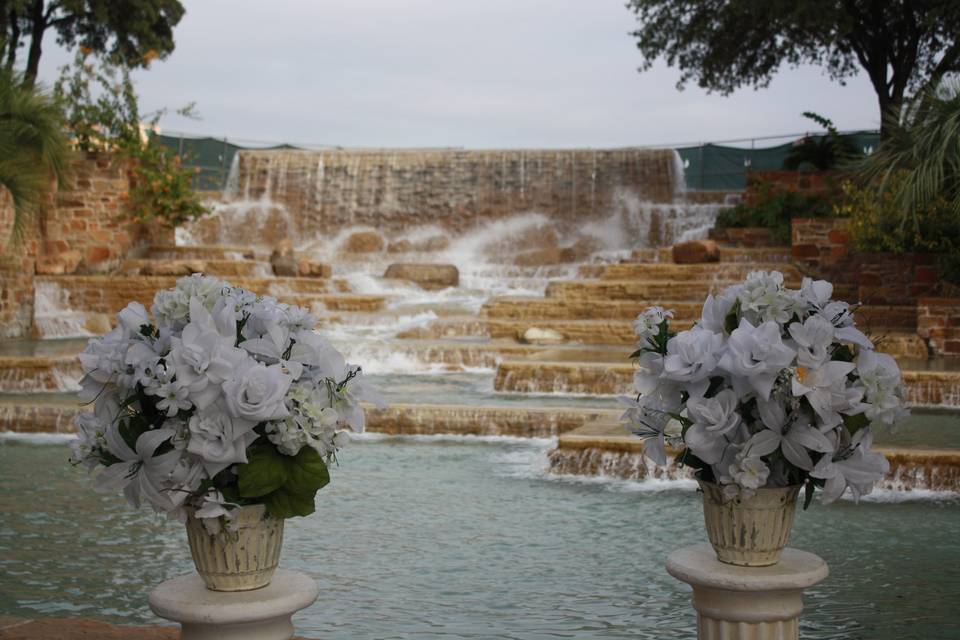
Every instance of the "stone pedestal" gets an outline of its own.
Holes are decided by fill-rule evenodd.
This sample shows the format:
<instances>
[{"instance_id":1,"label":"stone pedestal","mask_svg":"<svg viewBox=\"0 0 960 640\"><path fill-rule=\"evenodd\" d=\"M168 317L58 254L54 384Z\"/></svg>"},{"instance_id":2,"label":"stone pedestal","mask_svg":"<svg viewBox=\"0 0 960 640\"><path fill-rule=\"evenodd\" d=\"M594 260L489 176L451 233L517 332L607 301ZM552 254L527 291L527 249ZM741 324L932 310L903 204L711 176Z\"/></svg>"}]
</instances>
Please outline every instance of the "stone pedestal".
<instances>
[{"instance_id":1,"label":"stone pedestal","mask_svg":"<svg viewBox=\"0 0 960 640\"><path fill-rule=\"evenodd\" d=\"M826 562L814 554L789 548L785 549L778 564L766 567L739 567L719 562L710 545L696 545L674 551L668 558L666 568L671 575L693 587L692 601L698 617L698 639L703 640L795 640L799 638L798 625L803 606L802 597L803 590L822 581L829 574Z\"/></svg>"},{"instance_id":2,"label":"stone pedestal","mask_svg":"<svg viewBox=\"0 0 960 640\"><path fill-rule=\"evenodd\" d=\"M234 592L219 592L208 590L197 574L186 575L164 582L152 591L149 597L149 605L156 615L182 624L181 640L287 640L293 636L294 630L291 619L294 613L311 605L318 597L318 588L314 580L301 572L277 569L269 586L250 591Z\"/></svg>"}]
</instances>

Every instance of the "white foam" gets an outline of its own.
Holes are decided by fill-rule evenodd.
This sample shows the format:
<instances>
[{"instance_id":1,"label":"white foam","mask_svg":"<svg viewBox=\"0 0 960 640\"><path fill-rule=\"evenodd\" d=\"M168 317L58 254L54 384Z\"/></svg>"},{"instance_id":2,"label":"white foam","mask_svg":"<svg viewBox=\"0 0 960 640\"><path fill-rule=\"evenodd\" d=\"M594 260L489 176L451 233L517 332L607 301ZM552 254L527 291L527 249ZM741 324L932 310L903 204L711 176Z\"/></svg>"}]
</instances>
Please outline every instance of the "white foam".
<instances>
[{"instance_id":1,"label":"white foam","mask_svg":"<svg viewBox=\"0 0 960 640\"><path fill-rule=\"evenodd\" d=\"M75 434L69 433L26 433L5 431L0 433L0 441L19 442L40 445L61 445L69 442L76 438Z\"/></svg>"},{"instance_id":2,"label":"white foam","mask_svg":"<svg viewBox=\"0 0 960 640\"><path fill-rule=\"evenodd\" d=\"M912 502L941 501L960 502L960 493L952 491L921 489L876 489L867 495L860 497L859 501L865 503L884 504ZM852 494L848 491L840 498L845 501L854 501Z\"/></svg>"},{"instance_id":3,"label":"white foam","mask_svg":"<svg viewBox=\"0 0 960 640\"><path fill-rule=\"evenodd\" d=\"M447 442L467 444L508 445L521 445L528 446L537 450L548 449L556 446L557 442L556 438L528 438L512 436L494 435L452 434L390 434L368 431L363 433L351 433L349 439L370 442L395 441L404 441L430 443L438 443Z\"/></svg>"}]
</instances>

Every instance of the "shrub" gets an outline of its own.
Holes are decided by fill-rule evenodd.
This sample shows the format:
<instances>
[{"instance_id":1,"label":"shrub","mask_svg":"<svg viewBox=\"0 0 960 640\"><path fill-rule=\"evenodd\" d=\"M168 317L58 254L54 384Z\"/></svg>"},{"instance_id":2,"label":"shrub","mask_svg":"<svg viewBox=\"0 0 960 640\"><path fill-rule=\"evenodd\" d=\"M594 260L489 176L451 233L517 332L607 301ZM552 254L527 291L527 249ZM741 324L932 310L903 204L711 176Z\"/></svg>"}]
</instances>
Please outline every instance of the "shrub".
<instances>
[{"instance_id":1,"label":"shrub","mask_svg":"<svg viewBox=\"0 0 960 640\"><path fill-rule=\"evenodd\" d=\"M954 213L950 203L944 198L933 201L905 218L898 196L900 182L906 179L904 175L899 174L889 178L889 188L880 190L873 186L864 186L848 181L843 184L844 200L834 209L838 215L850 216L850 231L854 246L860 250L899 253L937 253L941 277L952 284L960 284L960 216Z\"/></svg>"},{"instance_id":2,"label":"shrub","mask_svg":"<svg viewBox=\"0 0 960 640\"><path fill-rule=\"evenodd\" d=\"M721 212L718 216L716 223L717 228L763 227L770 229L774 239L785 244L790 243L791 231L791 219L796 218L835 216L831 194L805 194L776 188L772 183L762 182L757 185L754 196L751 200Z\"/></svg>"}]
</instances>

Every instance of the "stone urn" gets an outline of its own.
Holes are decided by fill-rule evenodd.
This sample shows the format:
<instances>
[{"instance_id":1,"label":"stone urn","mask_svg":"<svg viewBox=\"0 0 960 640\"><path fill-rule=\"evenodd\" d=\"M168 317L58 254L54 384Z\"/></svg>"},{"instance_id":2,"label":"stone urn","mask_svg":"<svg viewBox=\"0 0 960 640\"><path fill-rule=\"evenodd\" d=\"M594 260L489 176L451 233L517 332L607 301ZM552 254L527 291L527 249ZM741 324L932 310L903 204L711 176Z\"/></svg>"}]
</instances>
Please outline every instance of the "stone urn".
<instances>
[{"instance_id":1,"label":"stone urn","mask_svg":"<svg viewBox=\"0 0 960 640\"><path fill-rule=\"evenodd\" d=\"M223 527L218 533L210 533L200 520L190 515L186 523L187 535L192 557L197 571L208 589L215 591L243 591L257 589L268 585L278 564L283 538L284 520L267 515L263 504L240 507L236 512L230 527Z\"/></svg>"},{"instance_id":2,"label":"stone urn","mask_svg":"<svg viewBox=\"0 0 960 640\"><path fill-rule=\"evenodd\" d=\"M779 561L781 553L787 544L794 521L797 499L801 485L758 489L750 498L726 497L721 486L714 483L698 480L703 496L705 525L709 539L719 561L732 565L753 567L774 565Z\"/></svg>"}]
</instances>

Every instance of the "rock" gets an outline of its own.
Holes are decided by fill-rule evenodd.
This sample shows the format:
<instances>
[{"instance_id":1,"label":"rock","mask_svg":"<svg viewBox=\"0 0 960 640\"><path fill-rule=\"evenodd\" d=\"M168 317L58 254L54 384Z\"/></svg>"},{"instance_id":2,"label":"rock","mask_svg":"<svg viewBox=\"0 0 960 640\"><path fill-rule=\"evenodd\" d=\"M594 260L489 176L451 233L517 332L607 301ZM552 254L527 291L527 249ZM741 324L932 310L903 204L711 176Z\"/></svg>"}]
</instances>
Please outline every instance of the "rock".
<instances>
[{"instance_id":1,"label":"rock","mask_svg":"<svg viewBox=\"0 0 960 640\"><path fill-rule=\"evenodd\" d=\"M518 340L522 343L539 345L562 344L565 340L564 335L554 330L532 327L518 333Z\"/></svg>"},{"instance_id":2,"label":"rock","mask_svg":"<svg viewBox=\"0 0 960 640\"><path fill-rule=\"evenodd\" d=\"M302 258L297 261L297 269L299 277L331 278L332 273L332 268L330 264L318 262L308 259Z\"/></svg>"},{"instance_id":3,"label":"rock","mask_svg":"<svg viewBox=\"0 0 960 640\"><path fill-rule=\"evenodd\" d=\"M38 274L51 275L58 275L71 274L75 273L83 257L80 251L74 250L69 250L53 255L45 255L38 257L36 264L36 271Z\"/></svg>"},{"instance_id":4,"label":"rock","mask_svg":"<svg viewBox=\"0 0 960 640\"><path fill-rule=\"evenodd\" d=\"M695 264L702 263L719 262L720 258L720 253L719 248L716 242L711 240L695 240L674 245L672 248L672 253L673 261L678 264Z\"/></svg>"},{"instance_id":5,"label":"rock","mask_svg":"<svg viewBox=\"0 0 960 640\"><path fill-rule=\"evenodd\" d=\"M389 265L383 277L407 280L414 282L424 289L431 290L441 289L449 287L456 287L459 283L459 272L456 266L444 264L425 264L398 263Z\"/></svg>"},{"instance_id":6,"label":"rock","mask_svg":"<svg viewBox=\"0 0 960 640\"><path fill-rule=\"evenodd\" d=\"M513 263L518 266L540 266L558 264L564 261L564 251L556 247L546 247L520 253L514 257Z\"/></svg>"},{"instance_id":7,"label":"rock","mask_svg":"<svg viewBox=\"0 0 960 640\"><path fill-rule=\"evenodd\" d=\"M435 235L422 240L414 241L407 239L401 239L390 243L387 248L387 252L392 253L424 252L441 251L449 248L449 240L446 236L440 235Z\"/></svg>"},{"instance_id":8,"label":"rock","mask_svg":"<svg viewBox=\"0 0 960 640\"><path fill-rule=\"evenodd\" d=\"M346 240L341 247L341 251L352 253L365 253L380 252L384 250L386 244L382 236L375 231L359 231L351 234Z\"/></svg>"},{"instance_id":9,"label":"rock","mask_svg":"<svg viewBox=\"0 0 960 640\"><path fill-rule=\"evenodd\" d=\"M299 275L299 266L295 254L292 241L286 237L278 243L271 254L270 261L273 271L276 276L287 277L295 277Z\"/></svg>"},{"instance_id":10,"label":"rock","mask_svg":"<svg viewBox=\"0 0 960 640\"><path fill-rule=\"evenodd\" d=\"M91 312L86 314L84 321L84 329L94 335L102 335L108 332L112 329L112 319L109 315L102 313L95 313Z\"/></svg>"},{"instance_id":11,"label":"rock","mask_svg":"<svg viewBox=\"0 0 960 640\"><path fill-rule=\"evenodd\" d=\"M158 276L162 275L171 276L176 276L191 275L195 273L202 273L206 271L206 263L202 260L152 260L140 268L140 275L149 275Z\"/></svg>"}]
</instances>

